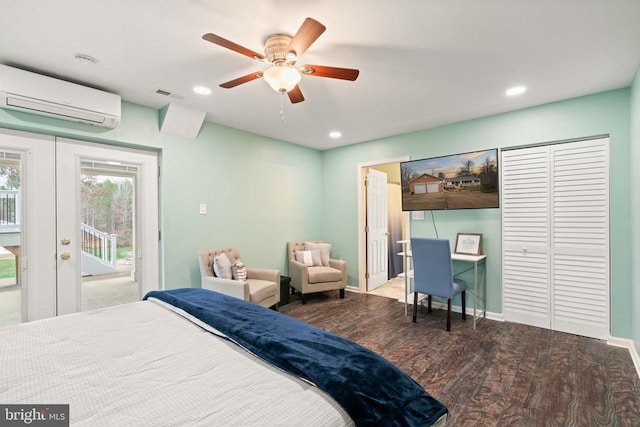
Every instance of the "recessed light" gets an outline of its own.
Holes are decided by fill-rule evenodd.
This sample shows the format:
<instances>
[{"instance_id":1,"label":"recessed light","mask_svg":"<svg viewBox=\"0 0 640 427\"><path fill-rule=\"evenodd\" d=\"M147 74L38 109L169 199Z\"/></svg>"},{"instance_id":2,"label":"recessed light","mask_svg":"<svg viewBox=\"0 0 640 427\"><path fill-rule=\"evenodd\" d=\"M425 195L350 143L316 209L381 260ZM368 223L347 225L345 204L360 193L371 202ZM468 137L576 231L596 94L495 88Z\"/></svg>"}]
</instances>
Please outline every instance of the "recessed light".
<instances>
[{"instance_id":1,"label":"recessed light","mask_svg":"<svg viewBox=\"0 0 640 427\"><path fill-rule=\"evenodd\" d=\"M505 93L506 95L511 97L520 95L526 92L527 88L524 86L516 86L509 88Z\"/></svg>"},{"instance_id":2,"label":"recessed light","mask_svg":"<svg viewBox=\"0 0 640 427\"><path fill-rule=\"evenodd\" d=\"M339 131L332 131L329 133L329 137L333 139L337 139L341 137L342 135L343 134Z\"/></svg>"},{"instance_id":3,"label":"recessed light","mask_svg":"<svg viewBox=\"0 0 640 427\"><path fill-rule=\"evenodd\" d=\"M203 86L195 86L193 89L194 92L201 95L210 95L211 93L211 89L208 88Z\"/></svg>"}]
</instances>

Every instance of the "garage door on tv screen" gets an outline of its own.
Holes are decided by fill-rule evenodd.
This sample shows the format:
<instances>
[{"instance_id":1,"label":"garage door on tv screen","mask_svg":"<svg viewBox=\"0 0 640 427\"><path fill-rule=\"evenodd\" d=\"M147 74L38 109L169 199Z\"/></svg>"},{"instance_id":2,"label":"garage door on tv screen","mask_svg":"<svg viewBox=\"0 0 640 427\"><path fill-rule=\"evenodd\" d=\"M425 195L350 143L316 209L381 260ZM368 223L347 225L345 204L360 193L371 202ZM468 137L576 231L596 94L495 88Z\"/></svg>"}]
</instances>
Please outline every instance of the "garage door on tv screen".
<instances>
[{"instance_id":1,"label":"garage door on tv screen","mask_svg":"<svg viewBox=\"0 0 640 427\"><path fill-rule=\"evenodd\" d=\"M499 208L499 183L498 150L494 149L485 150L417 160L401 162L402 202L402 211L456 209Z\"/></svg>"}]
</instances>

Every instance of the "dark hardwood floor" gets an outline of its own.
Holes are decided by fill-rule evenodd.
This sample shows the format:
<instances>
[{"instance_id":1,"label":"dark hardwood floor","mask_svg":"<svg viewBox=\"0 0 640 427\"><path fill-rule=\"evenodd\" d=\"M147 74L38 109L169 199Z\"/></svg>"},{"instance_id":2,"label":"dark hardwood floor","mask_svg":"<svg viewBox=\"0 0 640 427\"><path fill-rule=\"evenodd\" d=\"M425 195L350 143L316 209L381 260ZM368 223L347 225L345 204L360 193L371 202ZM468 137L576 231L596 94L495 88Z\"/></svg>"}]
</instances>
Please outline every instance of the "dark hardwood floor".
<instances>
[{"instance_id":1,"label":"dark hardwood floor","mask_svg":"<svg viewBox=\"0 0 640 427\"><path fill-rule=\"evenodd\" d=\"M445 332L446 312L439 309L428 315L425 308L419 308L417 324L412 324L411 315L404 316L404 305L395 300L378 296L347 292L345 299L339 299L337 291L310 296L307 304L302 306L300 296L291 296L291 304L279 308L281 312L352 340L382 355L406 372L449 409L449 426L640 426L640 382L628 350L608 345L603 341L512 323L483 319L478 325L478 329L473 332L471 317L463 322L459 313L452 313L452 329L450 333Z\"/></svg>"}]
</instances>

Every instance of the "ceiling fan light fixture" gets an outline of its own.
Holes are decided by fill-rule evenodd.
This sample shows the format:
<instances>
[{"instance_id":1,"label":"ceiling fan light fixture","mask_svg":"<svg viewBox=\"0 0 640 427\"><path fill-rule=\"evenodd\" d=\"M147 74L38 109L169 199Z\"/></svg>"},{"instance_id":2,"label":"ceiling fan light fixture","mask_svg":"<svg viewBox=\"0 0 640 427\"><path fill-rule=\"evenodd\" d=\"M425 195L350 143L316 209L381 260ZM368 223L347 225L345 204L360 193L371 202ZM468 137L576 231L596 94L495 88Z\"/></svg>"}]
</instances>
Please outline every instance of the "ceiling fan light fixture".
<instances>
[{"instance_id":1,"label":"ceiling fan light fixture","mask_svg":"<svg viewBox=\"0 0 640 427\"><path fill-rule=\"evenodd\" d=\"M274 90L281 93L285 93L295 88L301 79L301 75L295 68L285 65L276 65L263 71L263 77L271 87Z\"/></svg>"}]
</instances>

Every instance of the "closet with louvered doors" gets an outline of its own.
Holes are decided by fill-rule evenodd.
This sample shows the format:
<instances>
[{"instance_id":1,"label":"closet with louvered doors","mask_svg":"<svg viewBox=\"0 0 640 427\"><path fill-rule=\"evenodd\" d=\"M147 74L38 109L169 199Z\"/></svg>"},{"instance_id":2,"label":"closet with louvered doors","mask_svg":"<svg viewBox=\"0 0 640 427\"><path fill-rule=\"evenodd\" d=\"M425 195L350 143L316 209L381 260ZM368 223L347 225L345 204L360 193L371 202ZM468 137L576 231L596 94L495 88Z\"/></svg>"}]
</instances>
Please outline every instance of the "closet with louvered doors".
<instances>
[{"instance_id":1,"label":"closet with louvered doors","mask_svg":"<svg viewBox=\"0 0 640 427\"><path fill-rule=\"evenodd\" d=\"M502 257L503 306L504 320L522 323L554 330L602 339L609 338L610 263L609 254L609 138L595 139L507 150L501 152L502 184Z\"/></svg>"}]
</instances>

